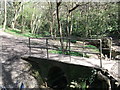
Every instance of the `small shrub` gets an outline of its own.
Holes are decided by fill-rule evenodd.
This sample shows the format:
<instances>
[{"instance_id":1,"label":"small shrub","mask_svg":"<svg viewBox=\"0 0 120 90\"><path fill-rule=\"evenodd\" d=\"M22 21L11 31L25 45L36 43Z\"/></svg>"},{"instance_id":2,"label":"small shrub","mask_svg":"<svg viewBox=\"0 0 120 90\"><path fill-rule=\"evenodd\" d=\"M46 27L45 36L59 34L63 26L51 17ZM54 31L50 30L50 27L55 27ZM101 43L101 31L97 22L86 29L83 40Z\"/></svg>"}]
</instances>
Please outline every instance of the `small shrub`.
<instances>
[{"instance_id":1,"label":"small shrub","mask_svg":"<svg viewBox=\"0 0 120 90\"><path fill-rule=\"evenodd\" d=\"M70 40L71 43L76 43L76 40Z\"/></svg>"}]
</instances>

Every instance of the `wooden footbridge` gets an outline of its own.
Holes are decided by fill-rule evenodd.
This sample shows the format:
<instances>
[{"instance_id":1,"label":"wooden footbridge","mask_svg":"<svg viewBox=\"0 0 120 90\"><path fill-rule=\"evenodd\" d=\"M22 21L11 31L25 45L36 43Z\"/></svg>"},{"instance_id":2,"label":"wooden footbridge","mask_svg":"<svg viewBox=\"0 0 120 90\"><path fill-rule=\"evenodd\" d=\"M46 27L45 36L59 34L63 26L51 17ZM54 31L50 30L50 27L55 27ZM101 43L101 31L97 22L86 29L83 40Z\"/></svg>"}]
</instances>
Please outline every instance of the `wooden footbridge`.
<instances>
[{"instance_id":1,"label":"wooden footbridge","mask_svg":"<svg viewBox=\"0 0 120 90\"><path fill-rule=\"evenodd\" d=\"M102 44L102 40L100 39L78 39L76 38L75 40L80 41L77 47L76 45L75 45L71 43L71 39L72 40L74 39L68 38L62 38L65 42L63 43L65 44L69 47L68 48L64 50L64 54L66 52L70 53L71 52L77 52L82 53L82 56L72 56L68 54L69 55L62 54L48 53L52 50L58 51L62 51L60 48L60 43L59 41L61 38L29 38L29 46L28 44L29 50L29 55L26 55L22 57L25 60L35 62L39 64L40 65L38 65L41 71L41 74L44 78L46 81L46 77L50 87L51 85L52 87L54 80L52 83L51 81L51 77L53 80L53 77L49 75L52 75L58 71L61 71L62 74L64 72L65 75L60 76L62 77L67 77L66 81L64 80L65 82L69 81L70 82L76 78L77 79L80 77L85 76L86 79L86 75L84 74L90 73L91 69L104 70L102 71L106 70L109 74L107 77L107 78L112 77L120 83L120 79L119 68L120 62L115 60L111 60L111 54L112 48L111 50L112 45L112 41L111 39L111 44L109 48L105 48L110 50L110 59L108 60L103 59L102 54L102 49L103 51ZM92 50L96 48L90 47L86 47L86 45L85 43L89 41L96 42L96 41L99 42L99 51L94 50ZM88 54L94 54L99 56L99 58L86 58L88 57L84 56ZM73 78L72 74L75 73L77 74L75 75ZM87 73L85 72L86 70L87 72ZM57 79L56 82L58 82ZM63 79L65 78L61 78ZM55 41L57 42L54 42Z\"/></svg>"}]
</instances>

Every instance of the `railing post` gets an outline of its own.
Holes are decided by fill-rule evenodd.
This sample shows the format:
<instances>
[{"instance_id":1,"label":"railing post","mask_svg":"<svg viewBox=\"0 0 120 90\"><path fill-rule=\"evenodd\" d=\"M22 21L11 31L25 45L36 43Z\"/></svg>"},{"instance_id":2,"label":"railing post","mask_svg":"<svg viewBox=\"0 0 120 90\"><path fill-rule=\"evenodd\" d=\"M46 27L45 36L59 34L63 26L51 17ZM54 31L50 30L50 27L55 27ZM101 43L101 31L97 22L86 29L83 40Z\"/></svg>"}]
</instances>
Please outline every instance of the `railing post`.
<instances>
[{"instance_id":1,"label":"railing post","mask_svg":"<svg viewBox=\"0 0 120 90\"><path fill-rule=\"evenodd\" d=\"M29 38L29 54L31 57L31 45L30 42L31 44L30 40L30 36Z\"/></svg>"},{"instance_id":2,"label":"railing post","mask_svg":"<svg viewBox=\"0 0 120 90\"><path fill-rule=\"evenodd\" d=\"M69 45L69 54L70 60L71 62L71 57L70 52L71 54L70 48L71 50L70 43L70 38L68 39Z\"/></svg>"},{"instance_id":3,"label":"railing post","mask_svg":"<svg viewBox=\"0 0 120 90\"><path fill-rule=\"evenodd\" d=\"M49 58L48 47L48 39L46 37L46 46L47 56L47 60Z\"/></svg>"},{"instance_id":4,"label":"railing post","mask_svg":"<svg viewBox=\"0 0 120 90\"><path fill-rule=\"evenodd\" d=\"M110 37L110 48L109 46L110 52L110 61L112 58L111 59L112 53L112 37Z\"/></svg>"},{"instance_id":5,"label":"railing post","mask_svg":"<svg viewBox=\"0 0 120 90\"><path fill-rule=\"evenodd\" d=\"M100 40L100 66L102 69L102 40L100 38L99 42Z\"/></svg>"},{"instance_id":6,"label":"railing post","mask_svg":"<svg viewBox=\"0 0 120 90\"><path fill-rule=\"evenodd\" d=\"M85 40L83 40L83 57L85 57L85 52L84 54L85 46Z\"/></svg>"}]
</instances>

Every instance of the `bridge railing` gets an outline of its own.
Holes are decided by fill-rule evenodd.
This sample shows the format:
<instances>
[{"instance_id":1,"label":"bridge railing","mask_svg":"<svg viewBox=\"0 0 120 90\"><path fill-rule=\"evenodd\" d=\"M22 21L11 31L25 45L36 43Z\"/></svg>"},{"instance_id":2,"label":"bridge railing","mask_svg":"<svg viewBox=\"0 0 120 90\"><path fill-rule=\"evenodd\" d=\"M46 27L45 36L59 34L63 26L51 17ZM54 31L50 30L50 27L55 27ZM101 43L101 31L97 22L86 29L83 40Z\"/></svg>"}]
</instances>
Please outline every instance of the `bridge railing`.
<instances>
[{"instance_id":1,"label":"bridge railing","mask_svg":"<svg viewBox=\"0 0 120 90\"><path fill-rule=\"evenodd\" d=\"M67 42L68 44L68 49L64 49L64 53L65 52L70 52L68 53L73 52L79 52L83 54L83 56L84 58L85 54L95 54L99 55L100 63L100 67L102 67L102 50L105 49L110 49L110 60L111 58L111 50L112 40L110 37L111 43L111 44L109 48L102 48L102 39L84 39L74 38L76 39L72 38L68 38L64 37L62 38L58 37L54 38L47 37L43 38L30 38L29 36L29 47L28 45L29 49L29 54L31 55L32 54L31 49L33 48L46 49L47 55L48 60L49 58L49 50L52 50L63 51L62 49L58 49L62 46L57 44L58 45L52 45L50 40L58 40L62 39L62 40ZM98 42L99 46L98 45L99 52L84 51L87 49L95 49L91 47L86 47L85 44L86 46L86 42L91 42L89 41L96 42L94 41ZM80 46L71 45L71 42L72 40L81 41L83 42L82 46L78 45ZM79 50L74 50L71 48L76 48ZM38 40L41 40L41 42L38 42ZM82 48L82 49L80 52L79 49ZM33 45L33 42L37 42L35 43ZM37 41L34 41L35 40Z\"/></svg>"}]
</instances>

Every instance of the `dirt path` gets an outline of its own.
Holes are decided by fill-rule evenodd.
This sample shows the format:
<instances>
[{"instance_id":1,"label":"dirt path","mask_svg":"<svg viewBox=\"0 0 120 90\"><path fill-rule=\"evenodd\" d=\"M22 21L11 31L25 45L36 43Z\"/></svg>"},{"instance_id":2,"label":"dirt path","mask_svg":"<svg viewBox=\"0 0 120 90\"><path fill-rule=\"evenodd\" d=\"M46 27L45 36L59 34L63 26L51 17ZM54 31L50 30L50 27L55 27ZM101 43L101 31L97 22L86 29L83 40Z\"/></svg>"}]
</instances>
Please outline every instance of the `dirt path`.
<instances>
[{"instance_id":1,"label":"dirt path","mask_svg":"<svg viewBox=\"0 0 120 90\"><path fill-rule=\"evenodd\" d=\"M28 54L28 46L27 48L28 43L28 39L24 37L13 36L13 35L6 33L0 30L0 48L1 50L0 55L2 66L2 70L1 69L0 72L2 71L2 78L1 76L0 78L1 80L0 80L0 84L4 85L2 86L10 87L14 87L14 86L16 82L17 81L22 82L24 83L26 87L31 88L39 87L38 86L37 81L35 80L33 76L32 77L29 73L28 74L29 70L28 62L22 60L19 58L23 55ZM116 62L116 63L112 69L112 72L110 72L114 74L113 75L117 75L118 76L114 76L119 78L119 70L120 70L118 66L120 66L117 64L120 64L120 63ZM41 40L39 43L43 45L45 44L44 41ZM43 57L46 55L44 54L46 53L42 52ZM105 63L104 66L108 68L108 67ZM115 74L113 72L117 72L117 74ZM1 63L0 65L1 67Z\"/></svg>"},{"instance_id":2,"label":"dirt path","mask_svg":"<svg viewBox=\"0 0 120 90\"><path fill-rule=\"evenodd\" d=\"M30 88L34 88L38 87L37 82L34 78L35 77L31 76L28 72L29 72L29 67L27 62L20 59L21 55L27 54L28 52L27 42L28 40L26 38L13 36L13 35L6 33L0 30L0 50L1 48L0 56L1 60L0 65L2 68L2 70L1 69L0 71L2 71L2 77L0 75L0 85L1 83L3 87L4 86L10 88L15 86L16 82L20 83L24 83L25 87ZM2 62L2 66L1 65Z\"/></svg>"}]
</instances>

